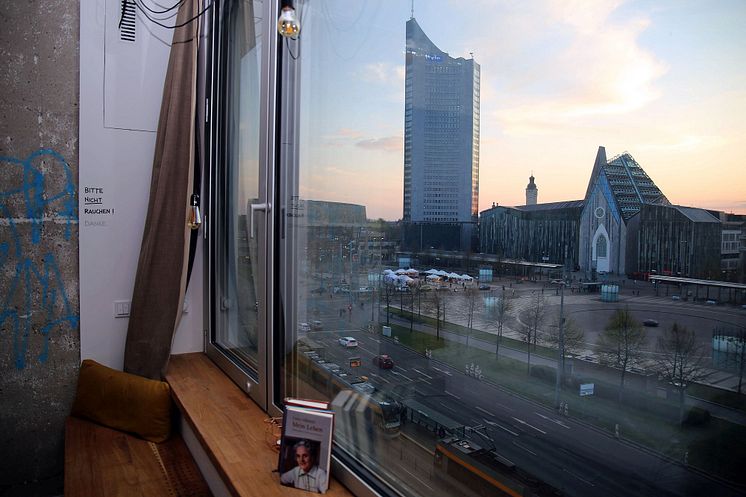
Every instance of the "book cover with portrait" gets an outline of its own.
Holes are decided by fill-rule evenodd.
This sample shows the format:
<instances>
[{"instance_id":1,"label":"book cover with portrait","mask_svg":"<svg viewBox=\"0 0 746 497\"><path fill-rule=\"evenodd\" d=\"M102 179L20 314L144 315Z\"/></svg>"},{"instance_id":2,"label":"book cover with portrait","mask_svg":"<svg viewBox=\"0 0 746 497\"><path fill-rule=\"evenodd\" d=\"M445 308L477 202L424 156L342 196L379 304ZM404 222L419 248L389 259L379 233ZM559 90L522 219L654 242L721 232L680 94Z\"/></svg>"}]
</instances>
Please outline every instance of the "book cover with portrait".
<instances>
[{"instance_id":1,"label":"book cover with portrait","mask_svg":"<svg viewBox=\"0 0 746 497\"><path fill-rule=\"evenodd\" d=\"M278 468L281 484L317 493L324 493L328 490L334 417L333 412L327 410L303 407L286 403L283 425Z\"/></svg>"}]
</instances>

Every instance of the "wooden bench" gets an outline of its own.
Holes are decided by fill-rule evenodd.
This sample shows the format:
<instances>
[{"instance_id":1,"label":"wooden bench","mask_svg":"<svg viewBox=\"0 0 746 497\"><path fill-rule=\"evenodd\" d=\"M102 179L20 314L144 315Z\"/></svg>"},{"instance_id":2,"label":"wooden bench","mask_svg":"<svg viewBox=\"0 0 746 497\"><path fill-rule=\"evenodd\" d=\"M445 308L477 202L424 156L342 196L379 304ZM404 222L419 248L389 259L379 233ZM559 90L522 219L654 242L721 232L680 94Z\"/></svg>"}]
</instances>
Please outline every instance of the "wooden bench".
<instances>
[{"instance_id":1,"label":"wooden bench","mask_svg":"<svg viewBox=\"0 0 746 497\"><path fill-rule=\"evenodd\" d=\"M72 416L66 420L65 438L64 497L178 497L206 497L211 495L206 483L181 437L175 434L165 442L157 444Z\"/></svg>"},{"instance_id":2,"label":"wooden bench","mask_svg":"<svg viewBox=\"0 0 746 497\"><path fill-rule=\"evenodd\" d=\"M171 388L172 395L183 416L230 494L236 497L251 497L310 496L309 492L281 486L277 472L278 452L268 444L265 421L268 416L261 409L202 353L171 356L166 379ZM338 481L331 477L327 496L340 497L353 495Z\"/></svg>"}]
</instances>

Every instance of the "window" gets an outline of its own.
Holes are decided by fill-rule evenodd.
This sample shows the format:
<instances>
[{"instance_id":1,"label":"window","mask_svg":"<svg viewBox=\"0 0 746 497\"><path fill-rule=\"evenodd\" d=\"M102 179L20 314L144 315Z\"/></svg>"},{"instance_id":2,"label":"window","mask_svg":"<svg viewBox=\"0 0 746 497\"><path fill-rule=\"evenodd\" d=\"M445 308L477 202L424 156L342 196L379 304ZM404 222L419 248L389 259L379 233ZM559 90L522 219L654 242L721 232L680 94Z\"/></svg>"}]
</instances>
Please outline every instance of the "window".
<instances>
[{"instance_id":1,"label":"window","mask_svg":"<svg viewBox=\"0 0 746 497\"><path fill-rule=\"evenodd\" d=\"M267 348L268 336L266 330L271 329L273 304L270 286L273 255L269 248L272 219L271 215L273 170L269 144L273 139L267 105L271 98L268 92L268 62L275 47L265 37L267 26L259 21L273 15L269 4L251 0L215 3L210 57L212 66L209 92L212 118L206 136L210 166L207 194L209 201L207 228L209 237L208 250L209 296L208 317L209 339L206 352L261 406L268 409Z\"/></svg>"},{"instance_id":2,"label":"window","mask_svg":"<svg viewBox=\"0 0 746 497\"><path fill-rule=\"evenodd\" d=\"M596 242L596 254L597 258L603 258L607 257L607 241L605 236L600 235Z\"/></svg>"},{"instance_id":3,"label":"window","mask_svg":"<svg viewBox=\"0 0 746 497\"><path fill-rule=\"evenodd\" d=\"M285 396L327 399L336 413L335 458L349 473L380 494L443 496L482 495L727 495L746 482L738 462L746 459L740 376L746 296L742 258L724 261L721 252L737 239L723 228L743 233L744 212L733 212L746 188L738 157L721 148L732 139L694 140L703 119L717 132L724 121L737 128L729 137L746 136L729 96L743 76L736 42L744 13L730 7L674 6L666 10L598 6L591 17L540 5L494 3L493 31L474 30L474 12L444 0L416 3L413 18L411 2L294 1L302 26L299 40L277 40L273 30L277 4L226 0L216 12L212 105L220 119L213 121L210 230L211 292L210 350L267 409L275 413ZM525 205L525 181L533 174L541 188L537 205ZM714 52L723 64L703 65ZM688 374L676 367L685 356ZM699 194L718 190L717 200ZM703 171L703 162L719 164Z\"/></svg>"}]
</instances>

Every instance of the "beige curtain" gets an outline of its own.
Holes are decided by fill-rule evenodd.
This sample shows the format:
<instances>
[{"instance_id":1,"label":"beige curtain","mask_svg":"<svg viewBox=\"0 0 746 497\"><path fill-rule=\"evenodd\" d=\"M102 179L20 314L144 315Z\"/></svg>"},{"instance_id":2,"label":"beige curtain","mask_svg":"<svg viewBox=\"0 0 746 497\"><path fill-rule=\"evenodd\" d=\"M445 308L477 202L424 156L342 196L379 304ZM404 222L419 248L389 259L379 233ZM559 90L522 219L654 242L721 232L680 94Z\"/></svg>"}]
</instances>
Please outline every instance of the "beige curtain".
<instances>
[{"instance_id":1,"label":"beige curtain","mask_svg":"<svg viewBox=\"0 0 746 497\"><path fill-rule=\"evenodd\" d=\"M149 201L132 301L124 358L124 371L154 379L160 379L168 361L173 335L180 320L186 285L190 232L186 222L193 180L195 108L198 31L199 21L195 21L175 29L166 76L158 126ZM199 0L186 0L179 9L176 25L183 23L197 15Z\"/></svg>"}]
</instances>

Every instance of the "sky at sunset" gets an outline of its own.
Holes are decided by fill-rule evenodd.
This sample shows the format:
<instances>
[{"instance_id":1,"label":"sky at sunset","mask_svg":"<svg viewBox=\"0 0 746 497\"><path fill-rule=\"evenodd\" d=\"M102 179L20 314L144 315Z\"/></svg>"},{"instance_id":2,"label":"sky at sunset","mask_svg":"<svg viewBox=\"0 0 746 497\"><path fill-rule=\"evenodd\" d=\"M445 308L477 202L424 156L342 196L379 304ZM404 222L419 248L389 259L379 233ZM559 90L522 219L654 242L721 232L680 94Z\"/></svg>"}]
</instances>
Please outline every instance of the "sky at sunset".
<instances>
[{"instance_id":1,"label":"sky at sunset","mask_svg":"<svg viewBox=\"0 0 746 497\"><path fill-rule=\"evenodd\" d=\"M501 205L525 204L524 190L532 171L539 189L539 203L583 198L598 146L605 146L608 158L627 151L637 160L672 203L746 214L746 26L745 1L615 1L593 0L470 1L419 1L414 5L414 17L431 40L452 57L469 57L470 51L481 66L480 212L496 201ZM301 197L366 204L368 218L400 219L402 211L405 22L410 18L411 2L387 0L376 2L308 2L301 12Z\"/></svg>"}]
</instances>

